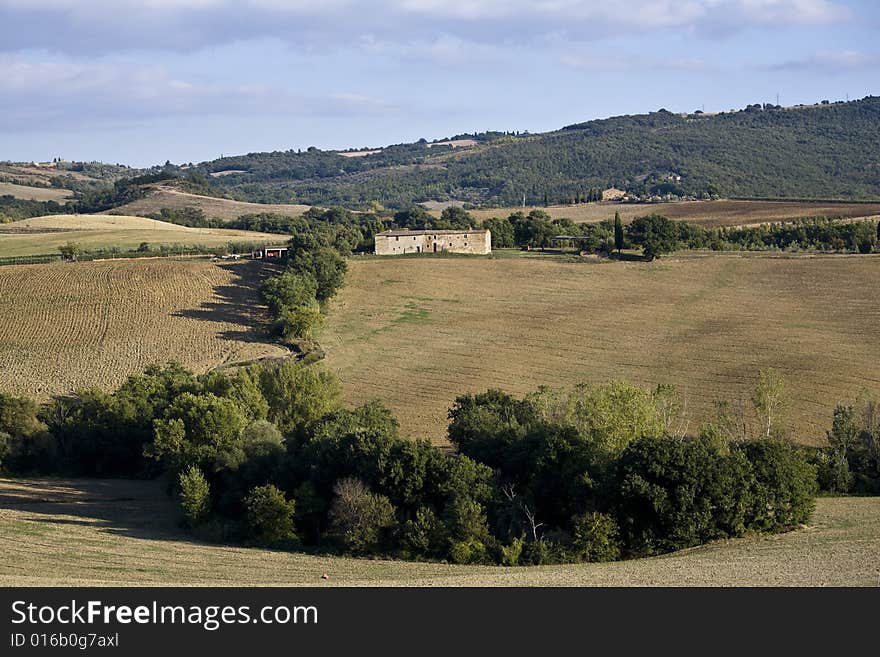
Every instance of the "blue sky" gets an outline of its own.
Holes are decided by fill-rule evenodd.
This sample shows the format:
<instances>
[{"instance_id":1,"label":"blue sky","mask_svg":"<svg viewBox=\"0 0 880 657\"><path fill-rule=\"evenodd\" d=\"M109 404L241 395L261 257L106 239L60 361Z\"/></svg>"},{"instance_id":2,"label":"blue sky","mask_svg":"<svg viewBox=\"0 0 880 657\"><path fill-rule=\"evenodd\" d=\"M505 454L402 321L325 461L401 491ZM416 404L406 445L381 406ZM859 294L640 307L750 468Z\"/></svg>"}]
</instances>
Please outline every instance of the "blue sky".
<instances>
[{"instance_id":1,"label":"blue sky","mask_svg":"<svg viewBox=\"0 0 880 657\"><path fill-rule=\"evenodd\" d=\"M806 103L880 95L880 3L862 0L621 0L615 3L574 0L321 0L0 0L0 159L45 160L57 157L144 165L212 159L223 154L317 146L323 148L372 146L490 129L543 131L594 118L667 108L672 111L725 110L756 102Z\"/></svg>"}]
</instances>

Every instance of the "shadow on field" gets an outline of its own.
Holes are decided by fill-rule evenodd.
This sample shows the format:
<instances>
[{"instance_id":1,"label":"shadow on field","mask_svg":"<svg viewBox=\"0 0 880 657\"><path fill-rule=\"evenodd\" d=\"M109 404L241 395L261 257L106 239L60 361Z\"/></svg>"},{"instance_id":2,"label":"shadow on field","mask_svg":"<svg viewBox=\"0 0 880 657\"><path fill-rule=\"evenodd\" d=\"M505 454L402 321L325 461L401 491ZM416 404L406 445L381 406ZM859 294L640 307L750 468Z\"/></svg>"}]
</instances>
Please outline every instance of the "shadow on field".
<instances>
[{"instance_id":1,"label":"shadow on field","mask_svg":"<svg viewBox=\"0 0 880 657\"><path fill-rule=\"evenodd\" d=\"M141 539L193 541L179 528L180 512L172 498L164 493L162 483L155 481L74 479L0 479L0 508L17 511L20 520L50 527L76 527L91 528L105 533ZM32 533L40 533L38 526Z\"/></svg>"},{"instance_id":2,"label":"shadow on field","mask_svg":"<svg viewBox=\"0 0 880 657\"><path fill-rule=\"evenodd\" d=\"M233 277L230 284L215 286L213 299L202 304L199 308L183 310L172 313L176 317L185 317L210 322L241 326L240 330L226 330L219 333L221 338L249 342L269 342L264 323L267 317L265 309L261 303L259 289L264 279L276 271L273 267L262 262L246 261L242 262L218 264L216 266L232 273Z\"/></svg>"}]
</instances>

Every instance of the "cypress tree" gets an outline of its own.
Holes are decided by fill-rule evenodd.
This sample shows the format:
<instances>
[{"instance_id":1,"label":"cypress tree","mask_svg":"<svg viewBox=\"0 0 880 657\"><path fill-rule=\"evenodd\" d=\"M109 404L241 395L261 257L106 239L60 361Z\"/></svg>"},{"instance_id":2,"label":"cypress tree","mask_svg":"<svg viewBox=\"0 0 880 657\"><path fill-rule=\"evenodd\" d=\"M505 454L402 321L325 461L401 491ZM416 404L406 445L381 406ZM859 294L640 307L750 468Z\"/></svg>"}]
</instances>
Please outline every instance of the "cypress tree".
<instances>
[{"instance_id":1,"label":"cypress tree","mask_svg":"<svg viewBox=\"0 0 880 657\"><path fill-rule=\"evenodd\" d=\"M614 239L615 247L620 255L620 253L624 245L624 232L622 223L619 212L615 212L614 225Z\"/></svg>"}]
</instances>

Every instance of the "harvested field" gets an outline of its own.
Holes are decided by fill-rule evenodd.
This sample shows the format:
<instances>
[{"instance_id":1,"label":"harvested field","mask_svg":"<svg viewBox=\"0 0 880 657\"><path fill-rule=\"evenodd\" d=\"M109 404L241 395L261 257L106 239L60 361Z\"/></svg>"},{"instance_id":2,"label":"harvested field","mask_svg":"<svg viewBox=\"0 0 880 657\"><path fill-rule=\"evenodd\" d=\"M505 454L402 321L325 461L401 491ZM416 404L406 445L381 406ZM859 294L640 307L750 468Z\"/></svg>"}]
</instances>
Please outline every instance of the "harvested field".
<instances>
[{"instance_id":1,"label":"harvested field","mask_svg":"<svg viewBox=\"0 0 880 657\"><path fill-rule=\"evenodd\" d=\"M4 182L0 182L0 196L10 195L19 199L39 201L54 201L62 203L71 198L73 194L70 190L54 188L34 187Z\"/></svg>"},{"instance_id":2,"label":"harvested field","mask_svg":"<svg viewBox=\"0 0 880 657\"><path fill-rule=\"evenodd\" d=\"M756 374L763 368L776 367L786 376L792 397L791 438L808 443L822 443L837 401L854 398L863 388L880 395L880 307L877 303L876 281L880 275L880 256L776 256L761 254L704 254L689 252L663 258L652 263L608 261L572 262L556 256L475 258L461 257L365 258L352 260L347 285L330 305L328 323L320 339L327 352L327 365L339 375L350 403L381 399L397 414L405 434L444 442L447 410L457 395L497 387L520 395L543 384L599 383L620 377L644 385L675 383L684 398L691 431L710 418L716 398L747 405Z\"/></svg>"},{"instance_id":3,"label":"harvested field","mask_svg":"<svg viewBox=\"0 0 880 657\"><path fill-rule=\"evenodd\" d=\"M880 214L880 203L855 203L776 201L744 201L720 200L716 201L691 201L650 204L629 204L608 202L538 208L547 212L553 219L568 218L578 223L595 223L607 219L613 219L615 212L619 212L624 222L628 222L636 217L656 213L678 220L709 227L740 226L793 220L807 217L852 218L875 217ZM471 214L480 220L496 217L504 218L523 208L501 208L499 209L472 210ZM526 213L537 208L528 207Z\"/></svg>"},{"instance_id":4,"label":"harvested field","mask_svg":"<svg viewBox=\"0 0 880 657\"><path fill-rule=\"evenodd\" d=\"M381 153L383 151L380 149L376 149L374 150L348 151L340 151L336 153L341 156L351 158L364 157L375 154Z\"/></svg>"},{"instance_id":5,"label":"harvested field","mask_svg":"<svg viewBox=\"0 0 880 657\"><path fill-rule=\"evenodd\" d=\"M0 391L44 398L80 387L97 386L106 390L114 389L129 375L141 371L149 364L177 360L201 373L220 365L259 358L284 356L286 350L267 341L262 330L263 309L256 304L256 287L266 270L260 262L214 264L204 260L157 259L9 266L0 268L0 367Z\"/></svg>"},{"instance_id":6,"label":"harvested field","mask_svg":"<svg viewBox=\"0 0 880 657\"><path fill-rule=\"evenodd\" d=\"M244 202L186 193L169 187L159 186L146 197L113 209L104 214L121 213L135 215L143 215L159 213L163 208L177 209L188 208L201 208L207 217L228 221L236 219L243 214L264 213L275 213L293 216L300 216L311 206L294 204L290 205L278 204L274 205Z\"/></svg>"},{"instance_id":7,"label":"harvested field","mask_svg":"<svg viewBox=\"0 0 880 657\"><path fill-rule=\"evenodd\" d=\"M58 247L69 242L77 243L84 251L115 247L125 250L134 249L143 243L149 243L154 250L163 244L172 244L216 246L224 245L231 241L276 242L286 242L289 236L238 230L198 228L191 228L141 217L109 215L51 215L4 224L0 224L0 257L52 254L57 254Z\"/></svg>"},{"instance_id":8,"label":"harvested field","mask_svg":"<svg viewBox=\"0 0 880 657\"><path fill-rule=\"evenodd\" d=\"M820 498L811 525L789 533L722 541L661 557L611 563L509 568L342 558L205 544L181 533L177 523L178 512L158 482L108 480L0 479L0 586L140 585L295 586L642 586L877 586L879 574L877 556L880 552L880 498Z\"/></svg>"}]
</instances>

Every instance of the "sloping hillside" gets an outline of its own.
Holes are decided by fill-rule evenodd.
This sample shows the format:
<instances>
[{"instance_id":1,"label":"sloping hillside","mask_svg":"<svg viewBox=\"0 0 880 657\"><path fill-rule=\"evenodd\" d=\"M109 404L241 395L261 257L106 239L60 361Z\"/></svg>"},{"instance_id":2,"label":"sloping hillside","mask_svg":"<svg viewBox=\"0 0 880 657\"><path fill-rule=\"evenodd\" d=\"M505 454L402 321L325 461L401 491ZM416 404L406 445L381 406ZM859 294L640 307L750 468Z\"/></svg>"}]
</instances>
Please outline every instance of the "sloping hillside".
<instances>
[{"instance_id":1,"label":"sloping hillside","mask_svg":"<svg viewBox=\"0 0 880 657\"><path fill-rule=\"evenodd\" d=\"M537 135L496 133L460 136L472 139L465 148L421 142L357 151L360 156L310 149L305 152L283 151L228 157L199 165L198 171L211 177L212 185L250 201L363 206L373 201L392 206L431 200L455 200L488 205L520 205L525 194L527 205L548 205L586 196L590 190L617 187L633 194L695 196L713 194L725 197L859 199L880 198L880 98L869 97L859 101L790 108L752 106L736 113L678 115L665 111L592 121Z\"/></svg>"},{"instance_id":2,"label":"sloping hillside","mask_svg":"<svg viewBox=\"0 0 880 657\"><path fill-rule=\"evenodd\" d=\"M272 205L253 203L187 193L166 185L152 186L145 197L107 211L115 214L122 213L134 215L145 215L158 213L165 208L172 209L195 208L201 209L208 218L228 221L236 219L241 215L268 212L297 216L308 210L310 206L291 204L278 204Z\"/></svg>"}]
</instances>

